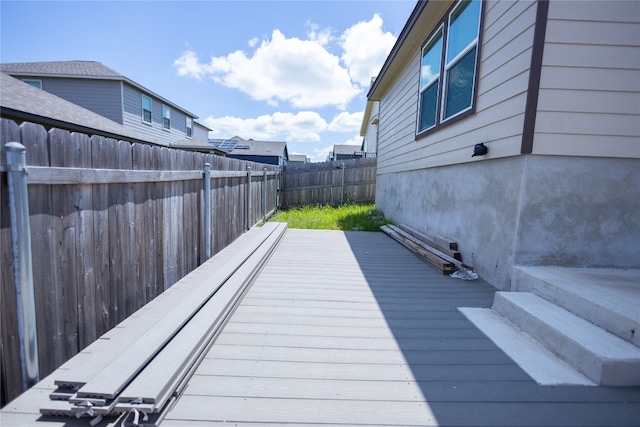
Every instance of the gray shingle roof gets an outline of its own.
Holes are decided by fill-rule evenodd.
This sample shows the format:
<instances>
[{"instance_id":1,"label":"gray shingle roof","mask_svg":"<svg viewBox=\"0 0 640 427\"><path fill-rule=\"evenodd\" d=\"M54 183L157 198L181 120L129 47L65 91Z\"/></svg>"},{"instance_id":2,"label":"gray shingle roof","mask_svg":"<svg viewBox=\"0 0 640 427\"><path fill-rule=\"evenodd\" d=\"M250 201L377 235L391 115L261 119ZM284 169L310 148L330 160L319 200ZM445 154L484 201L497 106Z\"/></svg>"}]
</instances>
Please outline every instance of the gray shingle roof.
<instances>
[{"instance_id":1,"label":"gray shingle roof","mask_svg":"<svg viewBox=\"0 0 640 427\"><path fill-rule=\"evenodd\" d=\"M236 148L229 154L236 155L267 156L277 157L283 155L286 148L286 142L276 141L264 141L244 140L240 140L238 146L248 146L248 148Z\"/></svg>"},{"instance_id":2,"label":"gray shingle roof","mask_svg":"<svg viewBox=\"0 0 640 427\"><path fill-rule=\"evenodd\" d=\"M116 79L121 80L127 78L99 62L91 61L54 61L50 62L11 63L0 64L0 69L3 73L12 74L43 76L88 77L99 78Z\"/></svg>"},{"instance_id":3,"label":"gray shingle roof","mask_svg":"<svg viewBox=\"0 0 640 427\"><path fill-rule=\"evenodd\" d=\"M358 145L348 144L337 144L335 145L334 146L334 154L342 154L353 155L355 151L356 152L360 152L362 148Z\"/></svg>"}]
</instances>

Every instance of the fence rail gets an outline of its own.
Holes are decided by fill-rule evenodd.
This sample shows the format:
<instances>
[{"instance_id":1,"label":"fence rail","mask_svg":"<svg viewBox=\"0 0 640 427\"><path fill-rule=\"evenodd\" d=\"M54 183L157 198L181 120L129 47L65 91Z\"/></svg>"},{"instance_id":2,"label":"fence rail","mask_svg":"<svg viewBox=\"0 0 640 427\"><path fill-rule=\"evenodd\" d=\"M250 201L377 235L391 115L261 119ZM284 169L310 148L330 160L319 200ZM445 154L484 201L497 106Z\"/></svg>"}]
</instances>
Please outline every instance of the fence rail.
<instances>
[{"instance_id":1,"label":"fence rail","mask_svg":"<svg viewBox=\"0 0 640 427\"><path fill-rule=\"evenodd\" d=\"M20 342L14 271L8 185L9 166L5 162L5 143L18 142L26 148L26 176L30 231L39 374L42 378L164 291L211 256L221 251L249 228L267 219L279 206L290 207L308 204L335 204L348 201L365 202L375 200L376 158L349 160L328 163L286 166L282 172L277 167L214 155L140 144L54 129L48 131L40 125L0 119L0 407L22 393Z\"/></svg>"},{"instance_id":2,"label":"fence rail","mask_svg":"<svg viewBox=\"0 0 640 427\"><path fill-rule=\"evenodd\" d=\"M310 205L339 204L345 202L353 202L358 203L375 201L376 169L377 165L376 158L366 158L364 159L352 159L310 164L285 166L282 173L282 208Z\"/></svg>"},{"instance_id":3,"label":"fence rail","mask_svg":"<svg viewBox=\"0 0 640 427\"><path fill-rule=\"evenodd\" d=\"M19 125L2 118L0 141L0 160L2 171L6 171L4 145L15 140L26 147L29 216L32 244L33 275L40 377L45 376L195 268L204 261L206 246L214 255L232 242L249 227L259 223L277 207L278 171L276 167L212 155L138 144L54 129L47 132L42 126L29 123ZM0 173L0 319L1 401L6 403L22 391L16 302L7 181L7 173ZM204 223L204 204L206 200L204 176L205 163L210 165L208 202L211 207L208 223Z\"/></svg>"}]
</instances>

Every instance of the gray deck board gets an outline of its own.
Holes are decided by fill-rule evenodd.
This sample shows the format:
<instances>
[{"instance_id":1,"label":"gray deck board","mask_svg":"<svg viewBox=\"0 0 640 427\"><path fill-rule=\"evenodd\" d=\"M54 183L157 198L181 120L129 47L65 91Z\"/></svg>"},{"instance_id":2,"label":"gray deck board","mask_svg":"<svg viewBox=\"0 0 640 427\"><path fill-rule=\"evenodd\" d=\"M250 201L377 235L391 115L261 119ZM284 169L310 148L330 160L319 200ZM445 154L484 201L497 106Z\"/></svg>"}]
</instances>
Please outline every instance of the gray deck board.
<instances>
[{"instance_id":1,"label":"gray deck board","mask_svg":"<svg viewBox=\"0 0 640 427\"><path fill-rule=\"evenodd\" d=\"M164 421L163 426L199 426L203 425L274 426L366 425L370 426L455 425L531 426L536 425L635 425L640 417L640 390L636 388L578 387L546 387L540 386L457 311L457 307L491 307L495 289L480 280L469 282L442 276L383 233L353 233L289 230L275 253L195 373L180 399Z\"/></svg>"},{"instance_id":2,"label":"gray deck board","mask_svg":"<svg viewBox=\"0 0 640 427\"><path fill-rule=\"evenodd\" d=\"M196 370L179 399L163 421L161 427L234 426L240 427L381 426L638 426L640 418L640 387L540 386L459 312L458 307L491 307L495 289L480 280L468 282L441 275L383 233L289 230L246 296ZM48 426L87 425L86 420L37 416L37 402L45 402L53 387L52 381L29 390L31 398L15 400L16 412L0 414L2 426L43 425Z\"/></svg>"}]
</instances>

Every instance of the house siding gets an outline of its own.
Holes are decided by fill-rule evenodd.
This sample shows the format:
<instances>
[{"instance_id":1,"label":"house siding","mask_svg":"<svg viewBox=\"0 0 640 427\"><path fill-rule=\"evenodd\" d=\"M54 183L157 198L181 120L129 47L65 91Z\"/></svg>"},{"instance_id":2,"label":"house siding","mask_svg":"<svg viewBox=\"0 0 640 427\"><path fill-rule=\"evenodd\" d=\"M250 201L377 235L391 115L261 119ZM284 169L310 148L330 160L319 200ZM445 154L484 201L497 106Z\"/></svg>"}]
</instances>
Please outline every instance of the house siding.
<instances>
[{"instance_id":1,"label":"house siding","mask_svg":"<svg viewBox=\"0 0 640 427\"><path fill-rule=\"evenodd\" d=\"M579 267L640 268L640 259L632 252L624 249L640 242L640 198L634 197L640 187L640 135L639 105L640 63L637 2L550 2L544 43L542 53L540 88L537 104L531 102L529 87L535 64L534 34L544 26L536 26L536 18L544 16L544 3L522 0L485 2L475 114L416 138L420 43L410 43L413 54L405 64L401 60L379 86L380 114L376 205L391 219L429 233L441 234L457 241L464 261L472 265L481 277L499 289L509 290L514 265L553 265ZM526 120L534 118L532 154L522 154ZM474 145L482 141L490 148L487 156L471 157ZM426 39L436 24L416 29ZM425 6L423 14L432 12Z\"/></svg>"},{"instance_id":2,"label":"house siding","mask_svg":"<svg viewBox=\"0 0 640 427\"><path fill-rule=\"evenodd\" d=\"M251 161L257 163L261 163L266 164L283 166L285 160L281 157L270 156L248 155L228 154L227 157L236 159L241 160Z\"/></svg>"},{"instance_id":3,"label":"house siding","mask_svg":"<svg viewBox=\"0 0 640 427\"><path fill-rule=\"evenodd\" d=\"M193 138L204 142L208 142L208 136L209 130L205 127L194 121L193 124Z\"/></svg>"},{"instance_id":4,"label":"house siding","mask_svg":"<svg viewBox=\"0 0 640 427\"><path fill-rule=\"evenodd\" d=\"M640 101L640 3L624 1L618 2L558 2L554 1L550 3L533 149L534 154L640 158Z\"/></svg>"},{"instance_id":5,"label":"house siding","mask_svg":"<svg viewBox=\"0 0 640 427\"><path fill-rule=\"evenodd\" d=\"M151 136L163 144L170 144L186 138L186 116L183 112L172 107L168 104L163 102L149 93L143 93L147 96L152 99L152 123L150 124L142 121L142 92L138 89L125 83L123 87L124 111L124 125L130 128ZM162 116L162 105L168 105L171 109L171 130L166 130L162 128L163 117Z\"/></svg>"},{"instance_id":6,"label":"house siding","mask_svg":"<svg viewBox=\"0 0 640 427\"><path fill-rule=\"evenodd\" d=\"M480 142L488 143L490 150L485 159L514 156L520 154L527 91L531 61L531 50L536 12L535 2L528 1L508 2L499 2L486 3L482 45L480 55L479 80L477 88L476 111L471 117L448 125L417 139L415 135L418 105L418 86L420 63L420 50L417 46L414 56L380 103L380 157L378 165L379 173L390 173L478 161L471 157L474 145ZM429 34L425 32L425 41Z\"/></svg>"},{"instance_id":7,"label":"house siding","mask_svg":"<svg viewBox=\"0 0 640 427\"><path fill-rule=\"evenodd\" d=\"M372 123L373 119L378 119L379 115L379 102L373 101L371 107L371 111L369 117L366 118L368 121L364 138L364 151L368 153L377 153L378 149L378 124Z\"/></svg>"},{"instance_id":8,"label":"house siding","mask_svg":"<svg viewBox=\"0 0 640 427\"><path fill-rule=\"evenodd\" d=\"M42 82L42 89L52 94L103 116L120 124L123 124L122 105L120 96L121 90L121 81L65 78L38 77Z\"/></svg>"}]
</instances>

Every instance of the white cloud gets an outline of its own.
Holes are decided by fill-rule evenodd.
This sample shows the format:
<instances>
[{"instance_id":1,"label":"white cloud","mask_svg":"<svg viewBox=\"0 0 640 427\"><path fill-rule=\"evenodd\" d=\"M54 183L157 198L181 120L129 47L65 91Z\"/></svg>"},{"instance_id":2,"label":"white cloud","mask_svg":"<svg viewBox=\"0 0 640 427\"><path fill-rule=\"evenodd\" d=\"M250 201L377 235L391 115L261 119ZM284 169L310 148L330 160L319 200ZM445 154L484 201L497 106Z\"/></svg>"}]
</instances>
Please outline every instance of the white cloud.
<instances>
[{"instance_id":1,"label":"white cloud","mask_svg":"<svg viewBox=\"0 0 640 427\"><path fill-rule=\"evenodd\" d=\"M178 76L186 76L195 78L201 80L203 76L207 75L209 72L206 66L200 63L198 57L194 52L190 51L186 51L180 58L174 60L173 65L177 70Z\"/></svg>"},{"instance_id":2,"label":"white cloud","mask_svg":"<svg viewBox=\"0 0 640 427\"><path fill-rule=\"evenodd\" d=\"M361 146L363 141L363 136L362 138L359 134L357 135L356 135L352 138L343 142L342 144L349 145L354 145Z\"/></svg>"},{"instance_id":3,"label":"white cloud","mask_svg":"<svg viewBox=\"0 0 640 427\"><path fill-rule=\"evenodd\" d=\"M262 115L255 118L244 119L236 117L227 116L218 118L210 117L204 120L204 124L213 130L209 135L213 138L228 138L238 135L245 139L297 141L305 142L312 141L320 141L320 133L327 131L328 124L318 113L309 111L302 111L297 113L275 113L271 115Z\"/></svg>"},{"instance_id":4,"label":"white cloud","mask_svg":"<svg viewBox=\"0 0 640 427\"><path fill-rule=\"evenodd\" d=\"M310 156L311 163L312 162L322 162L326 161L329 155L329 154L333 152L333 145L332 145L322 148L314 148L314 154Z\"/></svg>"},{"instance_id":5,"label":"white cloud","mask_svg":"<svg viewBox=\"0 0 640 427\"><path fill-rule=\"evenodd\" d=\"M307 22L307 26L310 28L307 34L308 39L321 45L321 46L325 46L334 40L331 29L328 28L324 29L320 29L320 26L311 22Z\"/></svg>"},{"instance_id":6,"label":"white cloud","mask_svg":"<svg viewBox=\"0 0 640 427\"><path fill-rule=\"evenodd\" d=\"M356 113L342 112L335 116L334 118L328 126L328 130L338 132L346 132L355 131L360 129L364 113L361 111Z\"/></svg>"},{"instance_id":7,"label":"white cloud","mask_svg":"<svg viewBox=\"0 0 640 427\"><path fill-rule=\"evenodd\" d=\"M349 70L350 77L352 81L358 83L361 87L368 88L370 85L371 78L377 75L396 41L396 37L391 32L382 32L383 19L375 13L371 20L366 22L360 22L347 29L340 38L340 44L344 52L341 58Z\"/></svg>"},{"instance_id":8,"label":"white cloud","mask_svg":"<svg viewBox=\"0 0 640 427\"><path fill-rule=\"evenodd\" d=\"M190 76L200 79L206 75L211 76L215 82L244 92L256 100L266 101L272 105L279 100L288 102L295 108L312 108L332 105L344 110L348 103L362 91L351 82L348 71L340 65L338 57L330 53L317 41L286 38L279 30L273 30L271 40L263 40L251 56L247 56L244 51L236 51L222 57L212 57L208 64L200 63L195 52L188 51L173 62L180 76Z\"/></svg>"}]
</instances>

